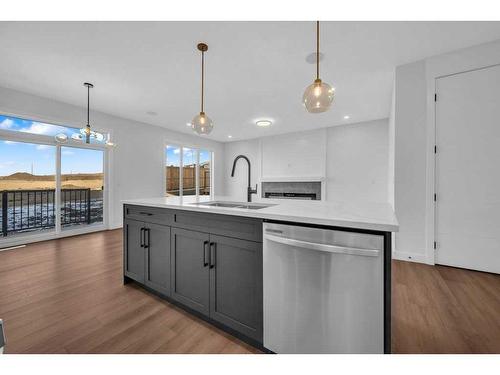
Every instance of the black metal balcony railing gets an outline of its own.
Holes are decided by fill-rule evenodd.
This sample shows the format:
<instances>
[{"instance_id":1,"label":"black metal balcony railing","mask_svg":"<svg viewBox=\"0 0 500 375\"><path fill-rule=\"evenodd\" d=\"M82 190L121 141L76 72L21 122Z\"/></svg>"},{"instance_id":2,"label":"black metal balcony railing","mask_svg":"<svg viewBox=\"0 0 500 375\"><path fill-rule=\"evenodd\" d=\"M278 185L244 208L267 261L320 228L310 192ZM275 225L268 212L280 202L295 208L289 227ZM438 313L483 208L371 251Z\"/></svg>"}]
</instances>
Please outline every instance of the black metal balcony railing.
<instances>
[{"instance_id":1,"label":"black metal balcony railing","mask_svg":"<svg viewBox=\"0 0 500 375\"><path fill-rule=\"evenodd\" d=\"M49 190L10 190L1 192L2 200L2 209L1 224L3 236L7 236L9 233L29 231L37 229L45 229L55 227L55 189ZM90 224L97 221L102 221L102 192L100 192L101 197L92 197L91 189L61 189L61 225L86 224Z\"/></svg>"}]
</instances>

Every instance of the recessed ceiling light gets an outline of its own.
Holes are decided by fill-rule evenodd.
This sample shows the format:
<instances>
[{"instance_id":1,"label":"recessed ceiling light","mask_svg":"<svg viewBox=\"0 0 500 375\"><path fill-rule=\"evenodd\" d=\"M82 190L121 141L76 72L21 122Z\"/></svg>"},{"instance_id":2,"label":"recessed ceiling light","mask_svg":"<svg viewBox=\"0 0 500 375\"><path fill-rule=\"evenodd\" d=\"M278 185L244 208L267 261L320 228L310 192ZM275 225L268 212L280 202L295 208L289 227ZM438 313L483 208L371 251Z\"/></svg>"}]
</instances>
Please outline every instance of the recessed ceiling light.
<instances>
[{"instance_id":1,"label":"recessed ceiling light","mask_svg":"<svg viewBox=\"0 0 500 375\"><path fill-rule=\"evenodd\" d=\"M186 126L191 127L192 127L192 124L188 122L187 124L186 122Z\"/></svg>"},{"instance_id":2,"label":"recessed ceiling light","mask_svg":"<svg viewBox=\"0 0 500 375\"><path fill-rule=\"evenodd\" d=\"M273 124L272 123L270 120L259 120L258 122L257 120L255 124L260 127L267 127Z\"/></svg>"},{"instance_id":3,"label":"recessed ceiling light","mask_svg":"<svg viewBox=\"0 0 500 375\"><path fill-rule=\"evenodd\" d=\"M349 115L345 115L343 118L346 120L350 118L350 116Z\"/></svg>"},{"instance_id":4,"label":"recessed ceiling light","mask_svg":"<svg viewBox=\"0 0 500 375\"><path fill-rule=\"evenodd\" d=\"M232 135L228 135L228 138L232 138Z\"/></svg>"}]
</instances>

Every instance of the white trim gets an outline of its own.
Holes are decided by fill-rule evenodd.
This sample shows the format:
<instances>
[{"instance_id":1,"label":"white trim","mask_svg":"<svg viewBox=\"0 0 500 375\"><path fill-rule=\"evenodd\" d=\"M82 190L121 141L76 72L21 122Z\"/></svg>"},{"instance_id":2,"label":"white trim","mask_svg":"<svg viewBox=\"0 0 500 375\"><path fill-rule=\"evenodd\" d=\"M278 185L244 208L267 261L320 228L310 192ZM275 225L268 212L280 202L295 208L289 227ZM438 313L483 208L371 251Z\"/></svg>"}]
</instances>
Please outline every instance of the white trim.
<instances>
[{"instance_id":1,"label":"white trim","mask_svg":"<svg viewBox=\"0 0 500 375\"><path fill-rule=\"evenodd\" d=\"M199 196L199 170L200 154L199 149L196 149L196 155L195 174L195 195L198 196Z\"/></svg>"},{"instance_id":2,"label":"white trim","mask_svg":"<svg viewBox=\"0 0 500 375\"><path fill-rule=\"evenodd\" d=\"M273 177L271 176L261 177L261 182L322 182L326 181L326 177L313 176L309 177L305 177L289 176L290 177L280 176Z\"/></svg>"},{"instance_id":3,"label":"white trim","mask_svg":"<svg viewBox=\"0 0 500 375\"><path fill-rule=\"evenodd\" d=\"M182 146L180 147L179 164L179 197L181 197L182 198L184 194L183 188L184 188L183 184L183 180L184 160L184 156L183 158L184 151L184 147Z\"/></svg>"},{"instance_id":4,"label":"white trim","mask_svg":"<svg viewBox=\"0 0 500 375\"><path fill-rule=\"evenodd\" d=\"M426 255L422 254L405 252L393 251L392 256L393 259L398 260L407 261L426 264L427 263L427 259Z\"/></svg>"},{"instance_id":5,"label":"white trim","mask_svg":"<svg viewBox=\"0 0 500 375\"><path fill-rule=\"evenodd\" d=\"M215 176L214 172L215 168L214 164L215 162L214 151L211 151L210 149L210 169L211 167L210 174L210 196L209 194L210 199L213 199L215 195L214 192L214 188Z\"/></svg>"},{"instance_id":6,"label":"white trim","mask_svg":"<svg viewBox=\"0 0 500 375\"><path fill-rule=\"evenodd\" d=\"M90 233L108 230L104 224L91 224L78 229L70 229L64 230L57 234L54 230L39 232L32 232L28 234L18 235L13 235L5 239L0 240L0 251L6 250L10 247L26 244L56 239Z\"/></svg>"},{"instance_id":7,"label":"white trim","mask_svg":"<svg viewBox=\"0 0 500 375\"><path fill-rule=\"evenodd\" d=\"M110 223L107 229L108 230L113 230L123 228L123 224L121 223L112 223L111 225Z\"/></svg>"},{"instance_id":8,"label":"white trim","mask_svg":"<svg viewBox=\"0 0 500 375\"><path fill-rule=\"evenodd\" d=\"M54 196L54 202L53 202L55 209L55 230L56 234L60 234L61 230L61 219L60 215L61 211L61 190L62 186L61 181L61 147L57 145L56 150L56 188Z\"/></svg>"},{"instance_id":9,"label":"white trim","mask_svg":"<svg viewBox=\"0 0 500 375\"><path fill-rule=\"evenodd\" d=\"M436 170L434 148L436 141L436 103L433 98L436 92L436 80L441 77L452 75L485 68L500 64L500 42L497 41L469 48L430 58L426 60L427 113L427 158L426 167L427 171L426 176L426 209L425 230L426 236L425 263L435 265L435 259L434 242L436 230L436 216L434 200L434 195L436 187ZM437 145L438 149L439 156L439 145Z\"/></svg>"}]
</instances>

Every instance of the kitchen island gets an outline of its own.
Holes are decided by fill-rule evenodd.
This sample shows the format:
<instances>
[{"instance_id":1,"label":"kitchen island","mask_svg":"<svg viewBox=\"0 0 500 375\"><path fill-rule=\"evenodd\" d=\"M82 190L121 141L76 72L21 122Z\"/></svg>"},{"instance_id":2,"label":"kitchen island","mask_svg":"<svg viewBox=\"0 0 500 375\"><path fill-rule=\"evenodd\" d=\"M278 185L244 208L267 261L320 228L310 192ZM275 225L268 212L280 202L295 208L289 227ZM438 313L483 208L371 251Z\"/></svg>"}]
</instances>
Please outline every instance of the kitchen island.
<instances>
[{"instance_id":1,"label":"kitchen island","mask_svg":"<svg viewBox=\"0 0 500 375\"><path fill-rule=\"evenodd\" d=\"M191 197L160 197L124 201L124 282L134 281L160 296L259 348L280 353L291 352L329 352L390 353L390 289L391 234L399 227L393 211L389 204L377 203L355 204L340 202L287 201L262 199L255 203L236 202L230 197L201 198ZM312 329L304 332L299 329L308 326ZM299 237L291 240L293 232Z\"/></svg>"}]
</instances>

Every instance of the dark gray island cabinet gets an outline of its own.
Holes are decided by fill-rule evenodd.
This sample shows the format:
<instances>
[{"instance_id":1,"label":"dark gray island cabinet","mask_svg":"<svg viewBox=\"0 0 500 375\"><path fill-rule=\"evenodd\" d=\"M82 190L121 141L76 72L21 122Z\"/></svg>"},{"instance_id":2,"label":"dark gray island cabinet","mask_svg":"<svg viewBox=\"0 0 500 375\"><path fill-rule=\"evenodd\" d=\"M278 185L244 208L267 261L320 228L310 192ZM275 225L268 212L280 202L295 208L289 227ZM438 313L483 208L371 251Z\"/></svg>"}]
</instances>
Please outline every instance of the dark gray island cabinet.
<instances>
[{"instance_id":1,"label":"dark gray island cabinet","mask_svg":"<svg viewBox=\"0 0 500 375\"><path fill-rule=\"evenodd\" d=\"M249 218L226 215L185 211L174 209L124 205L124 276L125 282L133 280L166 299L182 307L204 319L257 346L262 347L263 331L263 308L262 219Z\"/></svg>"}]
</instances>

